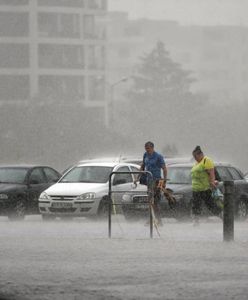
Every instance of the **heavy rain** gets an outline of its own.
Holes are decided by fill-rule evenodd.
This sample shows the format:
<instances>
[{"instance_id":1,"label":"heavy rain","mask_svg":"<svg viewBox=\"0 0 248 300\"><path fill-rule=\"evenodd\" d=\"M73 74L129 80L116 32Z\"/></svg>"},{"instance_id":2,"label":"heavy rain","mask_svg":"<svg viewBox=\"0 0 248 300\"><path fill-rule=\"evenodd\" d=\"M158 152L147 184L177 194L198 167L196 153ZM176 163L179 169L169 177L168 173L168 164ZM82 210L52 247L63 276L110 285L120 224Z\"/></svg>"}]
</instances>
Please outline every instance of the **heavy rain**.
<instances>
[{"instance_id":1,"label":"heavy rain","mask_svg":"<svg viewBox=\"0 0 248 300\"><path fill-rule=\"evenodd\" d=\"M198 145L217 163L222 162L235 166L242 177L242 185L246 185L243 175L248 172L247 140L248 90L248 4L241 0L36 0L0 0L0 119L1 165L34 165L50 166L61 173L79 162L94 159L121 161L130 158L142 160L145 142L152 140L157 151L167 159L182 158L191 161L193 149ZM242 199L245 207L235 219L233 242L224 241L223 218L205 215L197 228L193 226L191 216L187 219L163 216L163 226L153 230L152 239L145 218L129 221L119 210L112 215L112 235L110 240L108 218L101 220L96 216L91 217L55 218L46 222L39 213L27 214L23 220L14 220L1 212L6 190L5 185L0 192L0 300L76 299L247 299L248 243L248 187ZM0 176L0 185L5 181Z\"/></svg>"}]
</instances>

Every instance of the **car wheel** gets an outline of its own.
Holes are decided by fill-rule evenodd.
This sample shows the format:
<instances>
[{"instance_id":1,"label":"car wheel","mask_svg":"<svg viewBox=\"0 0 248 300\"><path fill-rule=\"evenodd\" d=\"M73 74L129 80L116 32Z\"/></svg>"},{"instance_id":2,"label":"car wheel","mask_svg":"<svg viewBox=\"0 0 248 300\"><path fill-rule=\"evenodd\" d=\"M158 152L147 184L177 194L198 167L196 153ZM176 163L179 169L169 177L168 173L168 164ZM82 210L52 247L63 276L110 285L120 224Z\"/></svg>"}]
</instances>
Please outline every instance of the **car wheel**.
<instances>
[{"instance_id":1,"label":"car wheel","mask_svg":"<svg viewBox=\"0 0 248 300\"><path fill-rule=\"evenodd\" d=\"M108 216L109 210L109 199L106 197L102 199L99 205L98 212L98 217L102 218L106 218Z\"/></svg>"},{"instance_id":2,"label":"car wheel","mask_svg":"<svg viewBox=\"0 0 248 300\"><path fill-rule=\"evenodd\" d=\"M42 220L45 221L50 221L55 220L56 216L52 215L44 214L42 216Z\"/></svg>"},{"instance_id":3,"label":"car wheel","mask_svg":"<svg viewBox=\"0 0 248 300\"><path fill-rule=\"evenodd\" d=\"M246 201L243 199L241 199L238 204L237 209L237 215L238 219L243 220L245 220L247 217L248 210L247 205L247 201Z\"/></svg>"},{"instance_id":4,"label":"car wheel","mask_svg":"<svg viewBox=\"0 0 248 300\"><path fill-rule=\"evenodd\" d=\"M25 204L23 199L19 198L16 202L11 213L8 216L9 220L23 220L25 216L26 209Z\"/></svg>"}]
</instances>

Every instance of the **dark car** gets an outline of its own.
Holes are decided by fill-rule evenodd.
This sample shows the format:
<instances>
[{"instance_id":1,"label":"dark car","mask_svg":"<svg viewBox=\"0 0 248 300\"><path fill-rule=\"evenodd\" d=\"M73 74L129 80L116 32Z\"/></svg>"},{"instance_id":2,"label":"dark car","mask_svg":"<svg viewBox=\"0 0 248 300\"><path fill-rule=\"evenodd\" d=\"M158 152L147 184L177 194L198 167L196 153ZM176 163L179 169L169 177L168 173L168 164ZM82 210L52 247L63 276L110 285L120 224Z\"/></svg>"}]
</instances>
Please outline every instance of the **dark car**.
<instances>
[{"instance_id":1,"label":"dark car","mask_svg":"<svg viewBox=\"0 0 248 300\"><path fill-rule=\"evenodd\" d=\"M61 175L59 172L52 168L47 166L29 165L21 165L11 166L0 166L0 215L9 217L9 219L23 219L26 214L39 214L38 203L38 198L42 191L43 191L56 182L57 182Z\"/></svg>"},{"instance_id":2,"label":"dark car","mask_svg":"<svg viewBox=\"0 0 248 300\"><path fill-rule=\"evenodd\" d=\"M167 217L175 217L179 219L191 216L192 198L191 175L191 169L193 165L192 163L183 163L181 164L172 164L168 166L168 181L167 188L173 191L173 194L176 200L176 205L172 208L169 207L168 202L162 195L161 199L161 208L162 216ZM219 182L218 186L223 194L223 181L230 180L234 181L235 192L234 196L235 210L235 217L241 219L247 218L248 210L248 184L242 172L237 168L225 163L215 163L215 172L216 178ZM146 186L138 188L137 192L130 195L125 195L122 202L122 207L124 215L128 218L147 214L148 210L147 200ZM204 213L208 215L208 211L205 208Z\"/></svg>"}]
</instances>

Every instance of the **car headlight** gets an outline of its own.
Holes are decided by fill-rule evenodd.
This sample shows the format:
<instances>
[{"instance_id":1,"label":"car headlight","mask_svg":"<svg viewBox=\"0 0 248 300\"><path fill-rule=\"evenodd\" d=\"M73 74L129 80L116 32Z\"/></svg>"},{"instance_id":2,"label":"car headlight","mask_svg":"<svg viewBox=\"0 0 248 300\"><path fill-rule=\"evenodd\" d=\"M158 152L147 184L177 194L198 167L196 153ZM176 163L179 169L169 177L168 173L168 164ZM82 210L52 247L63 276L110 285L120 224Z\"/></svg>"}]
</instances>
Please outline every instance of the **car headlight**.
<instances>
[{"instance_id":1,"label":"car headlight","mask_svg":"<svg viewBox=\"0 0 248 300\"><path fill-rule=\"evenodd\" d=\"M88 192L90 193L85 193L77 197L76 200L87 200L96 198L96 194L92 192Z\"/></svg>"},{"instance_id":2,"label":"car headlight","mask_svg":"<svg viewBox=\"0 0 248 300\"><path fill-rule=\"evenodd\" d=\"M43 200L48 201L49 200L50 202L51 198L50 197L47 193L43 192L42 192L39 197L39 201L45 201Z\"/></svg>"},{"instance_id":3,"label":"car headlight","mask_svg":"<svg viewBox=\"0 0 248 300\"><path fill-rule=\"evenodd\" d=\"M173 196L178 202L178 200L182 200L184 196L183 194L174 194L173 192Z\"/></svg>"},{"instance_id":4,"label":"car headlight","mask_svg":"<svg viewBox=\"0 0 248 300\"><path fill-rule=\"evenodd\" d=\"M4 200L8 199L8 195L3 193L1 194L0 195L0 199Z\"/></svg>"},{"instance_id":5,"label":"car headlight","mask_svg":"<svg viewBox=\"0 0 248 300\"><path fill-rule=\"evenodd\" d=\"M127 194L124 194L122 197L122 203L131 203L132 201L131 200L131 196Z\"/></svg>"}]
</instances>

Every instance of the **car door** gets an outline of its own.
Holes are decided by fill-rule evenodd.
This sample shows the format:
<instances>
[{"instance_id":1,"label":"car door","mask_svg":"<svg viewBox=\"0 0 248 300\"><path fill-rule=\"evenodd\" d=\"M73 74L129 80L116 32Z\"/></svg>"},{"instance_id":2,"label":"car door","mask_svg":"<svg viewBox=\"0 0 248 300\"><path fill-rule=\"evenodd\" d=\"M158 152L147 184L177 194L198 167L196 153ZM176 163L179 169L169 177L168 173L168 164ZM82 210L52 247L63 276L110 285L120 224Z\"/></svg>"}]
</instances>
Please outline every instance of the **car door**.
<instances>
[{"instance_id":1,"label":"car door","mask_svg":"<svg viewBox=\"0 0 248 300\"><path fill-rule=\"evenodd\" d=\"M219 187L222 192L223 193L224 193L223 182L226 181L234 181L234 199L237 204L237 202L240 196L240 189L238 181L234 179L231 172L229 171L227 166L217 166L216 169L217 174L216 175L217 180L221 182L220 183Z\"/></svg>"},{"instance_id":2,"label":"car door","mask_svg":"<svg viewBox=\"0 0 248 300\"><path fill-rule=\"evenodd\" d=\"M113 176L112 189L115 192L112 194L112 198L116 204L121 204L121 201L122 197L126 191L130 191L132 187L133 179L131 172L131 169L127 166L121 166L115 169L116 172L127 172L129 173L121 174L116 174Z\"/></svg>"},{"instance_id":3,"label":"car door","mask_svg":"<svg viewBox=\"0 0 248 300\"><path fill-rule=\"evenodd\" d=\"M48 188L50 185L50 183L48 183L45 175L42 168L40 167L35 167L37 168L33 168L29 174L28 178L29 206L31 212L36 213L38 212L38 199L41 192Z\"/></svg>"},{"instance_id":4,"label":"car door","mask_svg":"<svg viewBox=\"0 0 248 300\"><path fill-rule=\"evenodd\" d=\"M227 167L227 168L231 175L234 182L235 188L235 193L239 200L244 194L247 195L248 193L248 185L246 181L243 177L241 173L236 168L229 166L231 167Z\"/></svg>"},{"instance_id":5,"label":"car door","mask_svg":"<svg viewBox=\"0 0 248 300\"><path fill-rule=\"evenodd\" d=\"M49 167L44 167L43 170L47 179L47 181L49 184L49 186L57 182L61 176L57 171Z\"/></svg>"},{"instance_id":6,"label":"car door","mask_svg":"<svg viewBox=\"0 0 248 300\"><path fill-rule=\"evenodd\" d=\"M224 193L223 184L224 180L225 181L233 180L230 173L225 166L216 166L215 169L215 174L216 178L219 182L219 185L218 186L222 193Z\"/></svg>"}]
</instances>

